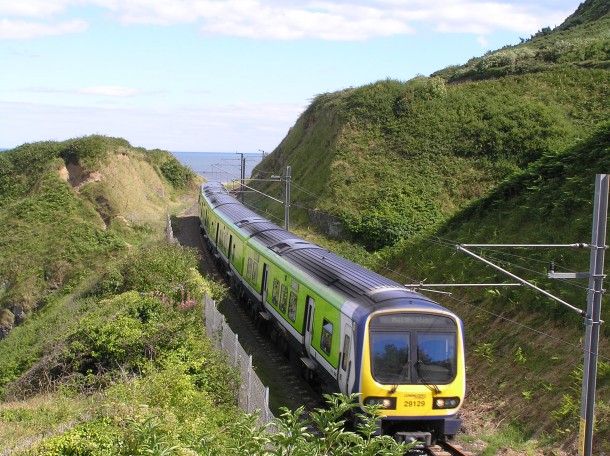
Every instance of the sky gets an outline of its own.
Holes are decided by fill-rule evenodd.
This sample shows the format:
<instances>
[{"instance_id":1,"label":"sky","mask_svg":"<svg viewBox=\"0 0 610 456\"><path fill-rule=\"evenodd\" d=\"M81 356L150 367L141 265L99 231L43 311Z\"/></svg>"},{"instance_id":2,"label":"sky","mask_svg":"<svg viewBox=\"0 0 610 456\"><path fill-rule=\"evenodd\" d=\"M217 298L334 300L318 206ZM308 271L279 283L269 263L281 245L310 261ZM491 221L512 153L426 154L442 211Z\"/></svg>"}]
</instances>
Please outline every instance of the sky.
<instances>
[{"instance_id":1,"label":"sky","mask_svg":"<svg viewBox=\"0 0 610 456\"><path fill-rule=\"evenodd\" d=\"M94 134L124 138L136 147L174 151L273 152L316 95L364 85L389 78L404 81L461 63L507 45L517 44L543 28L559 26L581 3L577 0L0 0L0 148L12 148L22 144L47 140L59 141Z\"/></svg>"}]
</instances>

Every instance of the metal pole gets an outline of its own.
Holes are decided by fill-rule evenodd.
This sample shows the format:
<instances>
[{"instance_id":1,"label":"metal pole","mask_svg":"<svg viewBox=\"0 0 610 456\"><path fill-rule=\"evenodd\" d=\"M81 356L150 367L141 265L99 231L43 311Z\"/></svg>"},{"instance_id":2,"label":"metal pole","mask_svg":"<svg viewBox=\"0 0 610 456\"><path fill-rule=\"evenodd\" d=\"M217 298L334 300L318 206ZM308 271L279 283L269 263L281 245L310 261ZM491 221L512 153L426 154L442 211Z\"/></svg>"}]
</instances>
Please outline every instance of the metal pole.
<instances>
[{"instance_id":1,"label":"metal pole","mask_svg":"<svg viewBox=\"0 0 610 456\"><path fill-rule=\"evenodd\" d=\"M286 170L286 176L285 209L285 228L288 232L289 230L289 219L290 197L290 189L291 171L291 167L287 165Z\"/></svg>"},{"instance_id":2,"label":"metal pole","mask_svg":"<svg viewBox=\"0 0 610 456\"><path fill-rule=\"evenodd\" d=\"M245 161L244 154L242 153L237 152L235 153L240 155L240 186L239 190L242 203L243 201L243 196L244 188L243 188L245 177Z\"/></svg>"},{"instance_id":3,"label":"metal pole","mask_svg":"<svg viewBox=\"0 0 610 456\"><path fill-rule=\"evenodd\" d=\"M244 188L246 176L246 159L247 158L242 155L242 172L241 191L241 200L243 204L245 193L245 188Z\"/></svg>"},{"instance_id":4,"label":"metal pole","mask_svg":"<svg viewBox=\"0 0 610 456\"><path fill-rule=\"evenodd\" d=\"M581 405L579 443L579 454L586 456L592 456L592 451L597 368L600 326L601 322L601 303L603 291L605 244L607 223L609 182L606 174L596 174L591 248L589 286L587 298L587 309L584 360Z\"/></svg>"}]
</instances>

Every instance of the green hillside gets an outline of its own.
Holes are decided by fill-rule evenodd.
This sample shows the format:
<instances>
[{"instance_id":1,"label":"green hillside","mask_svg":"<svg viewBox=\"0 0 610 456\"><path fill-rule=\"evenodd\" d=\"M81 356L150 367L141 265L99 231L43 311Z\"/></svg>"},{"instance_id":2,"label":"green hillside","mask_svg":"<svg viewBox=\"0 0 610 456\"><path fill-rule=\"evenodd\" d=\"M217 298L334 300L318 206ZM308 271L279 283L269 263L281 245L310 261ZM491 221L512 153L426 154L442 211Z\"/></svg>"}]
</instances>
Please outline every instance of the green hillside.
<instances>
[{"instance_id":1,"label":"green hillside","mask_svg":"<svg viewBox=\"0 0 610 456\"><path fill-rule=\"evenodd\" d=\"M72 278L79 279L108 257L123 252L132 244L138 244L151 235L155 228L164 227L166 214L180 191L193 186L195 173L182 167L170 152L145 150L131 147L125 140L98 136L90 136L62 142L42 142L23 145L0 154L0 222L3 228L0 234L0 285L0 325L10 327L17 313L18 320L44 303L45 296L68 283Z\"/></svg>"},{"instance_id":2,"label":"green hillside","mask_svg":"<svg viewBox=\"0 0 610 456\"><path fill-rule=\"evenodd\" d=\"M483 292L470 288L451 288L452 296L431 295L459 314L465 320L468 350L469 401L474 413L485 413L490 419L508 422L511 433L518 430L521 440L548 438L553 446L562 445L574 449L577 435L580 400L584 327L582 318L571 310L531 289L490 287ZM412 283L424 280L428 283L508 283L514 280L456 250L457 244L556 244L589 243L591 238L595 173L607 173L610 169L610 122L601 124L589 138L562 152L546 155L506 180L487 195L454 216L433 233L397 244L384 252L382 272L400 281ZM546 278L547 266L552 261L557 272L589 271L589 249L565 249L487 248L472 250L513 273L581 309L586 309L587 280L554 280ZM596 445L597 452L607 451L610 440L610 403L607 399L610 388L610 328L604 324L602 329L598 379ZM610 320L610 308L604 304L602 320ZM510 407L492 405L496 401Z\"/></svg>"},{"instance_id":3,"label":"green hillside","mask_svg":"<svg viewBox=\"0 0 610 456\"><path fill-rule=\"evenodd\" d=\"M337 223L342 226L341 242L313 239L402 283L509 283L508 277L456 250L459 243L573 243L590 241L594 174L610 172L610 1L588 0L557 29L546 28L520 43L410 81L384 80L362 87L317 96L279 146L255 170L253 178L281 174L286 165L291 165L291 227L301 226L301 234L312 236L310 226L337 234ZM463 317L466 329L468 390L464 413L466 431L484 441L482 454L548 454L575 454L582 373L583 320L578 314L528 288L453 288L451 297L429 294ZM549 249L483 249L482 255L581 309L586 307L586 280L559 281L546 278L547 265L552 261L560 272L588 271L589 250ZM610 330L603 324L599 368L594 455L610 450L610 404L606 399L610 384ZM283 206L249 194L246 199L261 212L282 221ZM252 183L281 199L278 183ZM604 305L604 321L609 321L610 311ZM355 239L369 251L350 245Z\"/></svg>"},{"instance_id":4,"label":"green hillside","mask_svg":"<svg viewBox=\"0 0 610 456\"><path fill-rule=\"evenodd\" d=\"M365 86L317 96L277 148L254 171L254 178L283 173L286 165L291 165L294 186L292 190L293 218L302 223L313 223L306 209L316 209L342 218L345 231L374 249L427 230L470 202L479 198L505 178L547 153L561 149L590 134L596 124L610 117L610 18L607 0L588 0L561 28L540 33L519 45L506 48L472 60L463 66L448 68L428 77L418 77L408 81L384 80ZM251 203L281 217L282 208L268 200L252 196ZM277 183L254 184L277 195ZM551 50L557 55L548 57Z\"/></svg>"},{"instance_id":5,"label":"green hillside","mask_svg":"<svg viewBox=\"0 0 610 456\"><path fill-rule=\"evenodd\" d=\"M0 454L35 455L175 454L176 444L189 439L192 448L227 426L239 426L252 422L235 408L236 374L213 348L205 335L201 304L204 291L218 298L224 293L222 287L199 276L197 252L164 241L166 213L181 210L185 195L190 208L197 189L194 172L182 166L168 151L136 149L123 139L91 136L67 141L26 144L0 154L0 218L4 227L0 234L1 325L0 350ZM228 444L224 438L221 443L207 445L220 451Z\"/></svg>"}]
</instances>

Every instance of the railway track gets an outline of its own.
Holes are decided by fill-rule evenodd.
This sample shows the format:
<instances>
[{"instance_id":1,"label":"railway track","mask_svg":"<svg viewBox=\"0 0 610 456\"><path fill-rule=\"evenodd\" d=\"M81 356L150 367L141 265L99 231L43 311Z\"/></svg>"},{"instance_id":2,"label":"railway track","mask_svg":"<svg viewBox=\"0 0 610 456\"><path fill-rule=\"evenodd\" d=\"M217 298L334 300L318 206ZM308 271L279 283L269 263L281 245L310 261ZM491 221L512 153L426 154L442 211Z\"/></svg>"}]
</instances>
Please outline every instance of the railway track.
<instances>
[{"instance_id":1,"label":"railway track","mask_svg":"<svg viewBox=\"0 0 610 456\"><path fill-rule=\"evenodd\" d=\"M270 390L270 408L277 417L280 413L279 408L284 407L294 410L303 405L307 413L317 408L323 408L325 404L319 395L301 374L301 367L296 356L286 357L283 347L279 347L274 344L267 333L259 328L235 295L231 292L219 305L219 309L223 314L232 330L239 336L239 341L246 351L252 355L257 374ZM212 276L217 281L221 280L228 284L227 277L217 268L215 256L211 254L199 228L199 217L184 217L180 222L178 240L183 245L197 248L201 253L200 269L202 273ZM423 455L428 456L474 456L474 454L464 450L458 445L444 442L429 448L409 451L405 456Z\"/></svg>"},{"instance_id":2,"label":"railway track","mask_svg":"<svg viewBox=\"0 0 610 456\"><path fill-rule=\"evenodd\" d=\"M405 456L474 456L474 454L465 450L460 446L454 443L445 442L441 442L431 447L418 449L414 449L406 453Z\"/></svg>"},{"instance_id":3,"label":"railway track","mask_svg":"<svg viewBox=\"0 0 610 456\"><path fill-rule=\"evenodd\" d=\"M218 306L232 330L238 335L240 343L247 353L252 355L254 364L257 374L270 391L270 407L275 416L279 416L281 407L285 407L294 410L303 405L307 412L324 406L324 403L308 382L301 376L300 367L295 356L287 358L281 348L276 346L267 333L258 327L234 293L230 293ZM223 281L228 285L226 276L218 269L215 258L210 252L207 245L200 232L198 216L182 217L177 234L178 241L183 245L197 248L201 254L200 269L202 273L212 276L216 281Z\"/></svg>"}]
</instances>

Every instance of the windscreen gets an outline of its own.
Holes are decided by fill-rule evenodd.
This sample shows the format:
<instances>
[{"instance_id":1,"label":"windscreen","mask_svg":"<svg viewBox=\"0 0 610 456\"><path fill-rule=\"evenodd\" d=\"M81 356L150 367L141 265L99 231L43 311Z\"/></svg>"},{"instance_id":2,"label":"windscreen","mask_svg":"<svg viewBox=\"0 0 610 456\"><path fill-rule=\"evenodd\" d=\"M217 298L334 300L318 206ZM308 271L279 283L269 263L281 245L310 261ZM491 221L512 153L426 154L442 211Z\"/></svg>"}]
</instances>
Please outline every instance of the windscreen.
<instances>
[{"instance_id":1,"label":"windscreen","mask_svg":"<svg viewBox=\"0 0 610 456\"><path fill-rule=\"evenodd\" d=\"M457 325L455 320L445 316L431 314L394 313L375 316L371 321L369 330L371 353L371 369L373 378L379 383L388 384L445 384L452 381L456 374L456 357Z\"/></svg>"}]
</instances>

